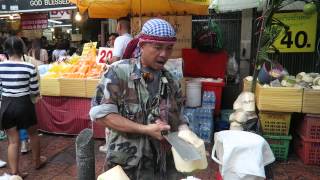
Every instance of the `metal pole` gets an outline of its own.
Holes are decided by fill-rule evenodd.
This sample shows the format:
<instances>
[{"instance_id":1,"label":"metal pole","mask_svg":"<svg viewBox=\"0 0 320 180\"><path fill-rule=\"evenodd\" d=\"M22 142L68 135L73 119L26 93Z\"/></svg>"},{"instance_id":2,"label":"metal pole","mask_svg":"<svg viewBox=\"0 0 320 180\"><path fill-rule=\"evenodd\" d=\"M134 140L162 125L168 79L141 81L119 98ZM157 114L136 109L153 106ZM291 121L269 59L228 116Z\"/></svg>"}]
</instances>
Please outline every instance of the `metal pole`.
<instances>
[{"instance_id":1,"label":"metal pole","mask_svg":"<svg viewBox=\"0 0 320 180\"><path fill-rule=\"evenodd\" d=\"M76 139L76 157L78 176L78 180L94 180L95 178L95 161L94 146L93 131L90 129L85 129L80 132Z\"/></svg>"}]
</instances>

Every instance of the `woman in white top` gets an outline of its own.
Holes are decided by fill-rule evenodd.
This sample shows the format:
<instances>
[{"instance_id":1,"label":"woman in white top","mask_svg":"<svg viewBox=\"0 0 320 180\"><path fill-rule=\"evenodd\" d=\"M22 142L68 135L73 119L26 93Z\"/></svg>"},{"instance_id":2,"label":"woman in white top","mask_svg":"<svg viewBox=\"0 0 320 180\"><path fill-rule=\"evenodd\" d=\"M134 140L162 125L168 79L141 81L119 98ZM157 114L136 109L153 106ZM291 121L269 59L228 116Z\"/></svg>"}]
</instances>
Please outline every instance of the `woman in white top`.
<instances>
[{"instance_id":1,"label":"woman in white top","mask_svg":"<svg viewBox=\"0 0 320 180\"><path fill-rule=\"evenodd\" d=\"M34 39L32 42L32 46L28 53L28 55L32 57L37 60L41 61L42 63L47 64L48 62L48 55L47 50L41 48L41 43L40 39Z\"/></svg>"},{"instance_id":2,"label":"woman in white top","mask_svg":"<svg viewBox=\"0 0 320 180\"><path fill-rule=\"evenodd\" d=\"M67 56L67 51L66 51L64 42L61 40L59 41L58 41L56 45L56 49L53 51L52 56L52 60L53 62L58 61L61 57L66 56Z\"/></svg>"}]
</instances>

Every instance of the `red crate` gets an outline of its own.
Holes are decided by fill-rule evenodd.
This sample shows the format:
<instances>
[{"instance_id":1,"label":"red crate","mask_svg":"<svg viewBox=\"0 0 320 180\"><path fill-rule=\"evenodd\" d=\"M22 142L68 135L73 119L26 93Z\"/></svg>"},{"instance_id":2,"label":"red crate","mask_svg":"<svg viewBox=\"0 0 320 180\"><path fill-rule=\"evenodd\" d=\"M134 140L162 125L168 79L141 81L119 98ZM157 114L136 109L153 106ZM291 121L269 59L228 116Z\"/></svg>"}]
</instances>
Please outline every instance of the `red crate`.
<instances>
[{"instance_id":1,"label":"red crate","mask_svg":"<svg viewBox=\"0 0 320 180\"><path fill-rule=\"evenodd\" d=\"M214 111L216 115L218 115L220 114L221 106L222 89L224 86L224 82L202 82L202 91L214 91L216 97L215 104L215 111Z\"/></svg>"},{"instance_id":2,"label":"red crate","mask_svg":"<svg viewBox=\"0 0 320 180\"><path fill-rule=\"evenodd\" d=\"M320 139L318 140L312 140L300 135L300 136L295 137L294 141L294 145L295 153L300 157L304 164L313 165L320 165Z\"/></svg>"},{"instance_id":3,"label":"red crate","mask_svg":"<svg viewBox=\"0 0 320 180\"><path fill-rule=\"evenodd\" d=\"M296 127L298 128L297 130L298 134L299 134L307 138L307 139L316 140L320 140L320 115L307 114L304 118Z\"/></svg>"},{"instance_id":4,"label":"red crate","mask_svg":"<svg viewBox=\"0 0 320 180\"><path fill-rule=\"evenodd\" d=\"M182 49L183 65L183 71L184 77L195 77L216 78L220 78L225 79L226 65L227 65L228 55L226 51L222 51L213 53L208 53L200 52L196 49ZM214 91L216 96L215 112L216 116L220 114L221 105L222 89L224 86L224 82L219 83L213 82L202 82L202 91Z\"/></svg>"},{"instance_id":5,"label":"red crate","mask_svg":"<svg viewBox=\"0 0 320 180\"><path fill-rule=\"evenodd\" d=\"M224 51L213 53L206 53L200 52L196 49L182 49L183 67L183 71L184 77L197 77L216 78L220 78L224 79L227 65L228 55L226 51Z\"/></svg>"}]
</instances>

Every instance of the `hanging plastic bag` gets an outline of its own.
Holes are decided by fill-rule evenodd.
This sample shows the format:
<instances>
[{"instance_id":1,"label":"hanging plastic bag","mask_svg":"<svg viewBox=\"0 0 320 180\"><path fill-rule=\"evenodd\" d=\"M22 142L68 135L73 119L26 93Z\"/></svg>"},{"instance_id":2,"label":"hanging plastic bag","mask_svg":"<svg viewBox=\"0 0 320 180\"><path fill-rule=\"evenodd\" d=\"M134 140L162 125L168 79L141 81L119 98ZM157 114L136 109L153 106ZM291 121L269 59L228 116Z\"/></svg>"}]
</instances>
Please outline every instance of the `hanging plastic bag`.
<instances>
[{"instance_id":1,"label":"hanging plastic bag","mask_svg":"<svg viewBox=\"0 0 320 180\"><path fill-rule=\"evenodd\" d=\"M237 79L238 73L238 64L235 58L235 52L233 52L233 55L229 57L227 68L228 79L235 80Z\"/></svg>"},{"instance_id":2,"label":"hanging plastic bag","mask_svg":"<svg viewBox=\"0 0 320 180\"><path fill-rule=\"evenodd\" d=\"M208 25L209 26L203 26L203 28L197 33L195 43L197 49L202 52L216 52L220 51L223 47L223 40L222 33L221 29L217 23L215 23L209 16Z\"/></svg>"}]
</instances>

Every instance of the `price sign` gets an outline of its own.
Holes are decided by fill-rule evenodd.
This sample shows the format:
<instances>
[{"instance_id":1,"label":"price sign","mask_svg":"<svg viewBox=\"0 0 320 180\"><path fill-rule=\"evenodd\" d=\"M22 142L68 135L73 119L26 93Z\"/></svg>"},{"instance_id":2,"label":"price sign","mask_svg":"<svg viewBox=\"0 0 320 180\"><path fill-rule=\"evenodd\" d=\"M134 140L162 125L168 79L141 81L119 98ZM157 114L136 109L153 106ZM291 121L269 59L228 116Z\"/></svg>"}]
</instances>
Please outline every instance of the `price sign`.
<instances>
[{"instance_id":1,"label":"price sign","mask_svg":"<svg viewBox=\"0 0 320 180\"><path fill-rule=\"evenodd\" d=\"M82 56L86 56L89 52L90 49L92 48L96 48L97 44L97 42L88 42L90 43L85 43L83 48L82 55Z\"/></svg>"},{"instance_id":2,"label":"price sign","mask_svg":"<svg viewBox=\"0 0 320 180\"><path fill-rule=\"evenodd\" d=\"M278 38L274 43L275 47L277 47L280 52L314 52L315 48L316 38L317 16L317 13L313 13L312 15L306 15L302 12L297 12L293 13L278 13L273 16L278 19L290 27L288 32L284 33L283 31Z\"/></svg>"},{"instance_id":3,"label":"price sign","mask_svg":"<svg viewBox=\"0 0 320 180\"><path fill-rule=\"evenodd\" d=\"M100 47L99 50L99 52L97 58L97 63L105 63L112 58L113 54L113 48Z\"/></svg>"}]
</instances>

